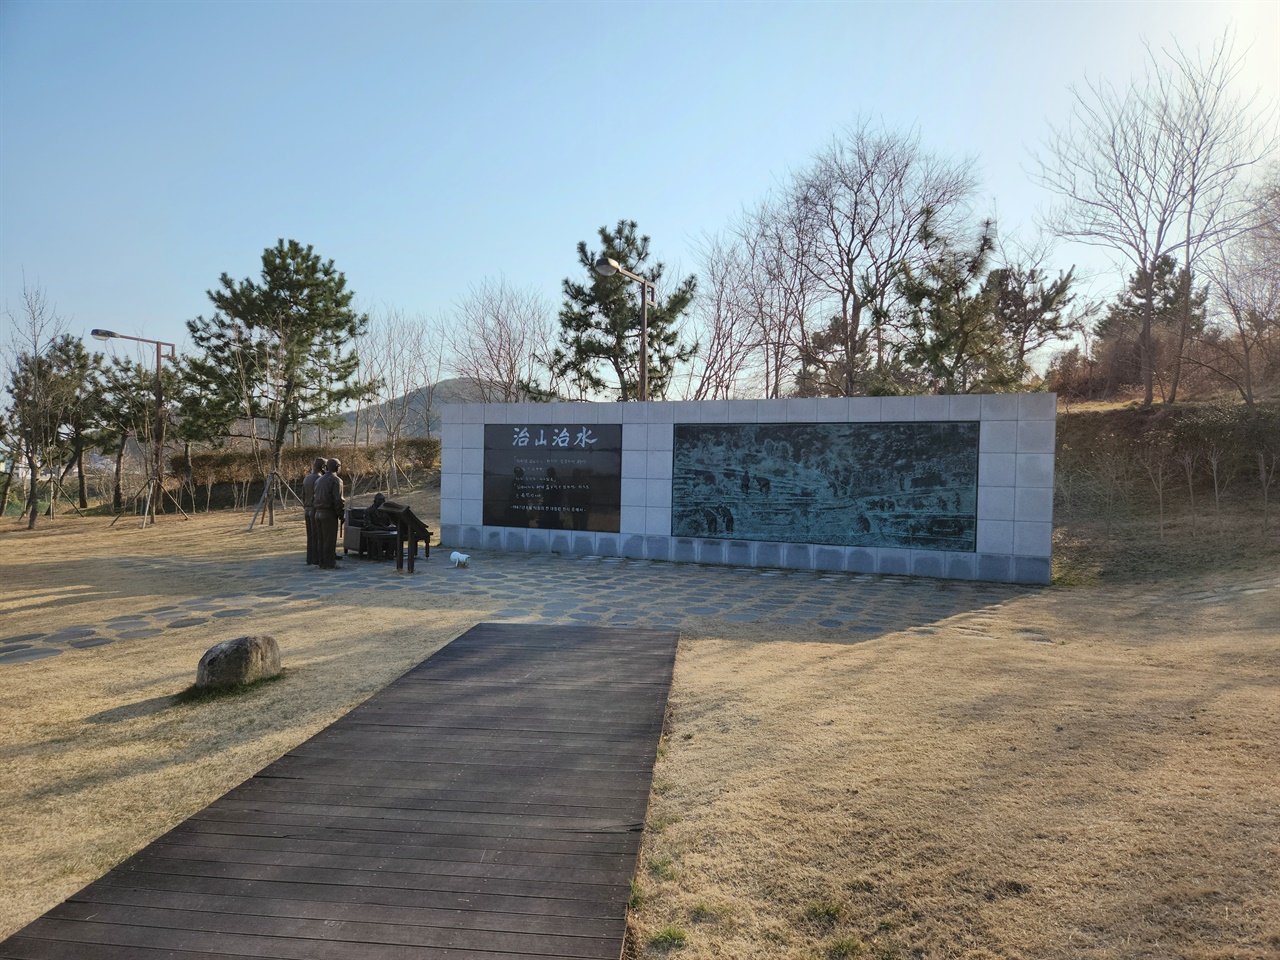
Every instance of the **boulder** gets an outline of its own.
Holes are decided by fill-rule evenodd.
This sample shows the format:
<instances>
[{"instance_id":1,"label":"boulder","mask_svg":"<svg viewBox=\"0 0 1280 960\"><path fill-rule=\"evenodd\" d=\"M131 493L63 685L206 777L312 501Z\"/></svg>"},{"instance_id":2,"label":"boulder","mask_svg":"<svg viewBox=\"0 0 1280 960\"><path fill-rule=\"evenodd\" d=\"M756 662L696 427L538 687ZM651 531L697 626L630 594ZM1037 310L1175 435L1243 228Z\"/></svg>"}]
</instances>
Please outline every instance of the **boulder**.
<instances>
[{"instance_id":1,"label":"boulder","mask_svg":"<svg viewBox=\"0 0 1280 960\"><path fill-rule=\"evenodd\" d=\"M278 644L272 636L266 635L240 637L219 643L211 648L202 656L197 669L196 687L201 689L234 687L277 675L281 672L281 659Z\"/></svg>"}]
</instances>

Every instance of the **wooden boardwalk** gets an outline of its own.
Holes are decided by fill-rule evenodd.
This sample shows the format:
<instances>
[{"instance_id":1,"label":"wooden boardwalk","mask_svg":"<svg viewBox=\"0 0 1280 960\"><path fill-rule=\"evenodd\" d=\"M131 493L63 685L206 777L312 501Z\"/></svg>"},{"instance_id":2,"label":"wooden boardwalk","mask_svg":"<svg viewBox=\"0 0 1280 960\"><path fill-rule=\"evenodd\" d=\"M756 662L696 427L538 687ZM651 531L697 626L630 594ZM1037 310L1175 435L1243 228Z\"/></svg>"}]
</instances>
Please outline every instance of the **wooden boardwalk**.
<instances>
[{"instance_id":1,"label":"wooden boardwalk","mask_svg":"<svg viewBox=\"0 0 1280 960\"><path fill-rule=\"evenodd\" d=\"M625 916L678 639L675 631L484 623L469 631L339 720L0 944L0 957L78 960L204 960L269 957L284 960L516 960L553 957L617 959L622 952Z\"/></svg>"}]
</instances>

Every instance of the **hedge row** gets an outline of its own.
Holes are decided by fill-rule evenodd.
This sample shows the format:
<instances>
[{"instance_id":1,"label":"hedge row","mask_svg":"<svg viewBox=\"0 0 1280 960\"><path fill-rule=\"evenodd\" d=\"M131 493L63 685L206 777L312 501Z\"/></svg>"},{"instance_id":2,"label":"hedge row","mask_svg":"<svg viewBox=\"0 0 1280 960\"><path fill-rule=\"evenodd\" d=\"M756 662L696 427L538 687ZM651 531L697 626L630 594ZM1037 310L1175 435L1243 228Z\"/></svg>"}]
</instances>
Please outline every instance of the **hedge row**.
<instances>
[{"instance_id":1,"label":"hedge row","mask_svg":"<svg viewBox=\"0 0 1280 960\"><path fill-rule=\"evenodd\" d=\"M360 477L386 474L389 470L388 448L385 443L366 447L349 447L289 446L282 451L281 472L286 479L301 478L310 472L312 463L316 458L336 457L342 461L342 475ZM265 449L259 457L252 451L223 449L192 454L190 459L191 477L194 483L201 485L225 483L248 483L261 480L270 468L270 454ZM402 471L419 472L429 469L439 463L440 441L434 438L409 438L400 440L396 449L396 464ZM168 458L169 475L183 477L187 475L187 461L184 453L177 453Z\"/></svg>"}]
</instances>

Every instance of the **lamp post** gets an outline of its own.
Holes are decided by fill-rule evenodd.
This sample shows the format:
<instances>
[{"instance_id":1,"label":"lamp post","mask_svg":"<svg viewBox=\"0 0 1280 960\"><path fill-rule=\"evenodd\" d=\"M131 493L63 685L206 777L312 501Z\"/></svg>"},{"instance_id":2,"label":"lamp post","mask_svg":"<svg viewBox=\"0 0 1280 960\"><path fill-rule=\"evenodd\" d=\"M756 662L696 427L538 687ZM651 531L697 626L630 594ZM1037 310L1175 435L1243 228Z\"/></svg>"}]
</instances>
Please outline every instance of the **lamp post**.
<instances>
[{"instance_id":1,"label":"lamp post","mask_svg":"<svg viewBox=\"0 0 1280 960\"><path fill-rule=\"evenodd\" d=\"M656 289L654 283L622 266L616 260L602 255L594 264L594 268L599 275L606 276L619 274L642 285L641 307L640 354L640 368L638 388L638 401L648 401L648 346L647 341L648 307L651 302L656 303Z\"/></svg>"},{"instance_id":2,"label":"lamp post","mask_svg":"<svg viewBox=\"0 0 1280 960\"><path fill-rule=\"evenodd\" d=\"M156 418L153 433L155 450L154 455L154 475L149 485L148 505L143 518L143 525L147 525L148 517L153 523L162 490L163 463L164 420L162 381L162 364L165 353L163 348L168 347L167 356L172 360L176 360L176 345L147 338L127 335L104 329L94 329L89 333L93 338L104 342L113 339L122 339L155 345L156 351L156 378L155 382Z\"/></svg>"}]
</instances>

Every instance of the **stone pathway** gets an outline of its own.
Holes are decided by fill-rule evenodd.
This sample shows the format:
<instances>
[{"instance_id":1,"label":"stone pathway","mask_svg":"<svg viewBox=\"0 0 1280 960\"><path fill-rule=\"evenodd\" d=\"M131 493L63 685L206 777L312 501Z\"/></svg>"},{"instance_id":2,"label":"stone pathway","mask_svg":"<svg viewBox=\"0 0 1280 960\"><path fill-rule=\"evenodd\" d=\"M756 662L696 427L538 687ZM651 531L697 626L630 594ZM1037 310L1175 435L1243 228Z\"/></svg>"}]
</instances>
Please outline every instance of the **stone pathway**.
<instances>
[{"instance_id":1,"label":"stone pathway","mask_svg":"<svg viewBox=\"0 0 1280 960\"><path fill-rule=\"evenodd\" d=\"M437 601L449 598L484 612L484 619L680 629L699 617L746 624L808 625L851 643L896 631L936 632L939 620L963 634L979 635L990 628L995 611L1010 600L1038 593L1044 588L873 575L703 566L632 559L473 552L469 568L453 569L443 553L419 562L415 574L397 574L392 565L347 557L337 572L321 573L292 558L277 557L243 562L132 558L122 560L127 572L158 583L176 569L203 571L219 592L122 613L103 622L73 624L45 632L30 629L0 639L0 665L24 663L111 643L140 641L211 622L226 622L270 610L299 609L354 590L385 592L388 605L398 596L427 591ZM1166 593L1135 589L1107 592L1118 613L1134 615L1167 608L1170 603L1229 604L1237 597L1280 588L1280 577L1262 577L1219 589ZM1028 642L1051 642L1055 639L1029 627L1024 632Z\"/></svg>"}]
</instances>

